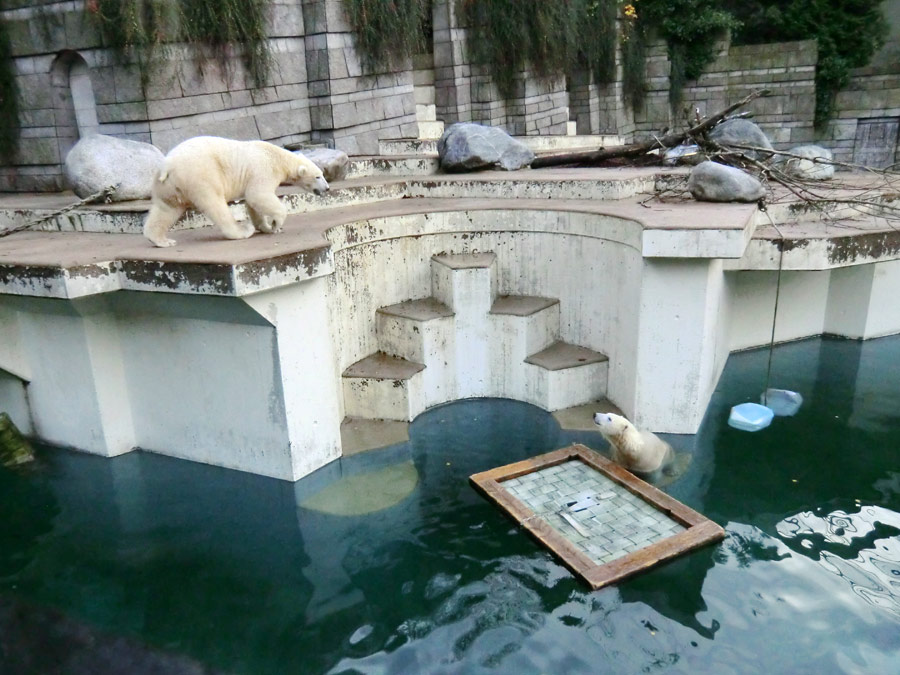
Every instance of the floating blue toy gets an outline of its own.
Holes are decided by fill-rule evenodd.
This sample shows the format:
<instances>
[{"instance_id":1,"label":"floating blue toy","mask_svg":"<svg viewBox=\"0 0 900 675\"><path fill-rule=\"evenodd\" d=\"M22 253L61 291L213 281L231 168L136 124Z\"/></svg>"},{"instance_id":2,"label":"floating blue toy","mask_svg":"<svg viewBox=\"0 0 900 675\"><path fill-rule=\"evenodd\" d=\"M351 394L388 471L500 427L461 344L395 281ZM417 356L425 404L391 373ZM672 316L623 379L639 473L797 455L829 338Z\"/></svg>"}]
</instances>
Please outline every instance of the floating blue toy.
<instances>
[{"instance_id":1,"label":"floating blue toy","mask_svg":"<svg viewBox=\"0 0 900 675\"><path fill-rule=\"evenodd\" d=\"M788 390L768 388L761 397L761 403L771 409L776 416L794 416L804 402L802 396L797 392Z\"/></svg>"},{"instance_id":2,"label":"floating blue toy","mask_svg":"<svg viewBox=\"0 0 900 675\"><path fill-rule=\"evenodd\" d=\"M737 405L732 407L728 422L729 426L744 431L757 431L765 428L769 426L774 416L773 410L760 404L749 402Z\"/></svg>"}]
</instances>

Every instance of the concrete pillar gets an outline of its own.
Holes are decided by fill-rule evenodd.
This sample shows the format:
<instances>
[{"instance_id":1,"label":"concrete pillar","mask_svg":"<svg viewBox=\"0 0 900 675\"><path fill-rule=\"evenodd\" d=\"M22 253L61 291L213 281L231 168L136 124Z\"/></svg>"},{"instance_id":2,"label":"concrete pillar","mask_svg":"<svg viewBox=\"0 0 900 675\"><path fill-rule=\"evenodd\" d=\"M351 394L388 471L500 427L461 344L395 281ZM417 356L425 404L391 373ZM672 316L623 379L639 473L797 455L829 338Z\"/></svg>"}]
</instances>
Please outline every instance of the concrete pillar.
<instances>
[{"instance_id":1,"label":"concrete pillar","mask_svg":"<svg viewBox=\"0 0 900 675\"><path fill-rule=\"evenodd\" d=\"M32 378L27 390L35 434L43 440L106 456L116 456L135 448L135 437L122 358L120 336L103 298L88 298L71 301L32 298L20 304L19 321L22 349Z\"/></svg>"},{"instance_id":2,"label":"concrete pillar","mask_svg":"<svg viewBox=\"0 0 900 675\"><path fill-rule=\"evenodd\" d=\"M330 330L331 318L327 301L327 280L322 277L302 283L245 297L243 301L275 328L276 361L274 365L279 382L277 393L281 395L291 456L292 478L296 480L341 456L340 425L342 417L340 374Z\"/></svg>"},{"instance_id":3,"label":"concrete pillar","mask_svg":"<svg viewBox=\"0 0 900 675\"><path fill-rule=\"evenodd\" d=\"M727 309L727 289L721 261L697 259L645 259L641 283L640 318L636 338L635 388L633 405L624 408L638 427L658 432L679 433L695 433L701 422L709 400L728 355L727 321L718 321L719 313Z\"/></svg>"},{"instance_id":4,"label":"concrete pillar","mask_svg":"<svg viewBox=\"0 0 900 675\"><path fill-rule=\"evenodd\" d=\"M433 29L436 117L446 123L472 121L471 110L470 68L465 59L465 30L459 26L456 0L434 0L432 9L433 13Z\"/></svg>"},{"instance_id":5,"label":"concrete pillar","mask_svg":"<svg viewBox=\"0 0 900 675\"><path fill-rule=\"evenodd\" d=\"M330 141L333 145L333 133L334 127L330 64L329 60L327 2L323 0L302 0L302 8L305 31L305 48L311 134L313 141Z\"/></svg>"},{"instance_id":6,"label":"concrete pillar","mask_svg":"<svg viewBox=\"0 0 900 675\"><path fill-rule=\"evenodd\" d=\"M866 339L891 334L900 321L900 303L896 302L896 293L900 285L900 260L832 269L825 321L825 332L846 337Z\"/></svg>"}]
</instances>

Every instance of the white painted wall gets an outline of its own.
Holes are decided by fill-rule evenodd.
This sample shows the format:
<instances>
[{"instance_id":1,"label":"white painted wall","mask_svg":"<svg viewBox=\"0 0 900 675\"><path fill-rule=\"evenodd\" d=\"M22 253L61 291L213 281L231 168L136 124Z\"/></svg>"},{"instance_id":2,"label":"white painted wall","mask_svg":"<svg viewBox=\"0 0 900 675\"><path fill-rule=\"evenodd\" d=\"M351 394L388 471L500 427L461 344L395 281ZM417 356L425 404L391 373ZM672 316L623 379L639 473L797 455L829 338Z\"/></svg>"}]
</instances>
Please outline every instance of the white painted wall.
<instances>
[{"instance_id":1,"label":"white painted wall","mask_svg":"<svg viewBox=\"0 0 900 675\"><path fill-rule=\"evenodd\" d=\"M28 392L35 434L43 440L106 456L122 454L133 449L133 439L127 414L128 398L122 396L121 370L112 372L100 366L108 362L101 357L104 349L116 349L106 340L97 341L98 335L90 317L103 310L104 300L100 298L71 301L33 298L17 304L22 348L31 376Z\"/></svg>"},{"instance_id":2,"label":"white painted wall","mask_svg":"<svg viewBox=\"0 0 900 675\"><path fill-rule=\"evenodd\" d=\"M296 480L340 456L340 425L342 418L340 376L331 333L329 317L332 311L328 304L328 282L321 277L299 284L249 296L244 299L245 303L275 327L277 356L272 375L274 380L280 379L280 392L273 393L273 404L279 393L283 398L283 413L286 417L291 463L290 479Z\"/></svg>"},{"instance_id":3,"label":"white painted wall","mask_svg":"<svg viewBox=\"0 0 900 675\"><path fill-rule=\"evenodd\" d=\"M111 296L118 323L124 365L134 423L136 446L149 451L291 480L294 474L281 379L276 329L239 299L128 292L119 292Z\"/></svg>"},{"instance_id":4,"label":"white painted wall","mask_svg":"<svg viewBox=\"0 0 900 675\"><path fill-rule=\"evenodd\" d=\"M639 427L659 432L680 433L694 433L699 426L719 371L722 350L717 348L718 334L716 318L724 296L721 268L718 261L701 260L647 259L644 264L639 312L638 352L635 367L636 390L634 400L627 402L623 410Z\"/></svg>"},{"instance_id":5,"label":"white painted wall","mask_svg":"<svg viewBox=\"0 0 900 675\"><path fill-rule=\"evenodd\" d=\"M375 332L375 311L380 307L431 295L430 257L437 253L496 252L499 294L536 295L560 298L560 339L602 352L610 357L609 396L614 402L631 399L638 319L632 308L637 307L640 290L641 258L636 248L640 240L631 237L634 225L615 218L599 218L567 213L484 211L403 217L394 222L374 221L348 241L335 231L329 234L335 243L335 273L329 278L332 314L341 326L333 325L340 370L378 350Z\"/></svg>"},{"instance_id":6,"label":"white painted wall","mask_svg":"<svg viewBox=\"0 0 900 675\"><path fill-rule=\"evenodd\" d=\"M900 261L888 261L871 265L874 269L871 290L869 298L869 308L864 337L869 338L882 336L896 333L900 327Z\"/></svg>"},{"instance_id":7,"label":"white painted wall","mask_svg":"<svg viewBox=\"0 0 900 675\"><path fill-rule=\"evenodd\" d=\"M775 337L776 342L783 342L822 334L825 329L826 307L829 301L829 289L831 285L831 270L797 272L783 271L781 277L781 289L779 293ZM732 280L732 303L734 310L732 314L729 347L733 351L768 344L771 340L777 282L777 271L742 271L726 273Z\"/></svg>"}]
</instances>

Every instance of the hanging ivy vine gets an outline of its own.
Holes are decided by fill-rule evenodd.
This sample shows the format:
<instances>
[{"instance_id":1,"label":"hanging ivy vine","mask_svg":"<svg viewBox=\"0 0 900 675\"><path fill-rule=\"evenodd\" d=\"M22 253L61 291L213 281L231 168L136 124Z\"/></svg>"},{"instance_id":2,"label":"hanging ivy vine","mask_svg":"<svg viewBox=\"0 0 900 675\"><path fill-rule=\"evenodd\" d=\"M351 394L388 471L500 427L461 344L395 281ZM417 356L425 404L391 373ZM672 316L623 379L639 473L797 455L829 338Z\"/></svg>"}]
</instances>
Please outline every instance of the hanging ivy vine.
<instances>
[{"instance_id":1,"label":"hanging ivy vine","mask_svg":"<svg viewBox=\"0 0 900 675\"><path fill-rule=\"evenodd\" d=\"M641 21L648 28L652 28L667 44L671 67L669 97L674 108L682 102L684 86L688 80L696 80L715 58L715 43L729 30L737 28L740 24L731 13L722 9L720 0L640 0L638 6L642 14Z\"/></svg>"},{"instance_id":2,"label":"hanging ivy vine","mask_svg":"<svg viewBox=\"0 0 900 675\"><path fill-rule=\"evenodd\" d=\"M424 52L428 44L426 29L431 26L431 0L345 0L345 9L356 39L356 45L365 69L371 73L395 70L415 54Z\"/></svg>"},{"instance_id":3,"label":"hanging ivy vine","mask_svg":"<svg viewBox=\"0 0 900 675\"><path fill-rule=\"evenodd\" d=\"M0 126L0 158L6 162L10 161L17 150L19 137L19 93L8 25L5 20L0 19L0 118L2 122ZM5 2L0 0L0 10L5 9Z\"/></svg>"},{"instance_id":4,"label":"hanging ivy vine","mask_svg":"<svg viewBox=\"0 0 900 675\"><path fill-rule=\"evenodd\" d=\"M221 62L227 67L231 59L231 49L236 45L243 47L243 61L256 86L261 87L266 83L271 65L271 57L266 39L265 22L266 0L86 0L85 9L99 23L104 42L121 54L135 59L144 66L150 62L157 49L166 44L181 41L208 49L208 57ZM141 68L146 78L146 68Z\"/></svg>"}]
</instances>

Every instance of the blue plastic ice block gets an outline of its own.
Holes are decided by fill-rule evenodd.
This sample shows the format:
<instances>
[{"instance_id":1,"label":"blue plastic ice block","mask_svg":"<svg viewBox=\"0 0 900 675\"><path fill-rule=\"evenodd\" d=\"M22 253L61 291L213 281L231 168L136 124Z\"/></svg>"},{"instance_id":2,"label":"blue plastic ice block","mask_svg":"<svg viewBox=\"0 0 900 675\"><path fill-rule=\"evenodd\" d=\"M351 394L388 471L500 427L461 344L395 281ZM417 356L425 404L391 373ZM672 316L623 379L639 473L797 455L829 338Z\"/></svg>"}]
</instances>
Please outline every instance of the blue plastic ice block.
<instances>
[{"instance_id":1,"label":"blue plastic ice block","mask_svg":"<svg viewBox=\"0 0 900 675\"><path fill-rule=\"evenodd\" d=\"M765 406L754 403L744 403L732 407L728 422L729 426L737 429L751 432L760 430L769 426L774 416L773 410Z\"/></svg>"},{"instance_id":2,"label":"blue plastic ice block","mask_svg":"<svg viewBox=\"0 0 900 675\"><path fill-rule=\"evenodd\" d=\"M765 391L761 398L761 403L771 409L776 416L793 416L799 409L803 402L802 396L797 392L787 390L770 388Z\"/></svg>"}]
</instances>

